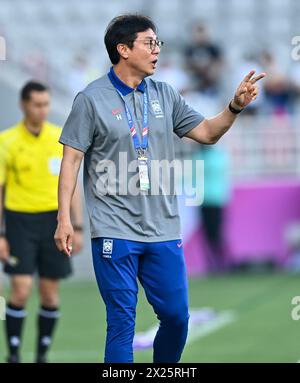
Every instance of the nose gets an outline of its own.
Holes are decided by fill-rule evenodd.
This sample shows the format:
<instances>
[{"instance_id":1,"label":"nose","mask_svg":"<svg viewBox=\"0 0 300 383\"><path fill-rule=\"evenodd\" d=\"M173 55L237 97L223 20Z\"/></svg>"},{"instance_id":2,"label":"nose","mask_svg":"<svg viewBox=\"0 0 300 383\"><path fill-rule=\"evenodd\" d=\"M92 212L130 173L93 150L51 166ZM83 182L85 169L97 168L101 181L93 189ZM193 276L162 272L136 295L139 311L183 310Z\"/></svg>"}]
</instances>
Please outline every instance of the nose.
<instances>
[{"instance_id":1,"label":"nose","mask_svg":"<svg viewBox=\"0 0 300 383\"><path fill-rule=\"evenodd\" d=\"M161 48L157 45L155 45L155 47L153 51L152 50L152 54L157 55L155 56L159 55L159 54L161 50Z\"/></svg>"}]
</instances>

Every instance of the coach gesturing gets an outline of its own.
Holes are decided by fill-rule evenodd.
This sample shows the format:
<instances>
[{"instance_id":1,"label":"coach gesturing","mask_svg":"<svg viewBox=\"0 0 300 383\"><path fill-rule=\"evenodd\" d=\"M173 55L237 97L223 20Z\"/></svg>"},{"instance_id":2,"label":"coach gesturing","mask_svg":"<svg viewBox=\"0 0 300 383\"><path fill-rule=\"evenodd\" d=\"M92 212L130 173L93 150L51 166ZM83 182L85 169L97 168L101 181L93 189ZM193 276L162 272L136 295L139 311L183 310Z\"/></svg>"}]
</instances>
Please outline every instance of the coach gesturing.
<instances>
[{"instance_id":1,"label":"coach gesturing","mask_svg":"<svg viewBox=\"0 0 300 383\"><path fill-rule=\"evenodd\" d=\"M86 202L90 218L93 260L98 286L107 309L107 332L105 362L132 362L136 304L139 279L160 322L160 326L154 341L154 362L179 362L185 344L188 330L188 300L187 279L182 246L176 195L174 191L152 196L151 160L166 160L171 162L174 158L173 132L180 137L187 136L202 144L213 144L230 128L237 116L258 94L257 81L266 75L261 74L255 78L252 70L242 81L229 105L216 117L207 119L187 105L183 98L168 84L147 78L155 72L158 57L163 43L157 39L155 26L150 19L139 15L125 15L113 19L106 31L105 44L113 66L108 74L91 83L76 96L71 112L64 127L59 141L65 145L59 183L59 204L58 225L55 237L58 248L70 256L72 243L72 227L70 221L70 204L81 161L84 156L84 182ZM136 165L135 172L128 166L128 177L124 177L124 168L119 156ZM164 180L161 176L154 180L162 192ZM129 174L134 174L138 192L133 187ZM171 175L170 182L174 181Z\"/></svg>"}]
</instances>

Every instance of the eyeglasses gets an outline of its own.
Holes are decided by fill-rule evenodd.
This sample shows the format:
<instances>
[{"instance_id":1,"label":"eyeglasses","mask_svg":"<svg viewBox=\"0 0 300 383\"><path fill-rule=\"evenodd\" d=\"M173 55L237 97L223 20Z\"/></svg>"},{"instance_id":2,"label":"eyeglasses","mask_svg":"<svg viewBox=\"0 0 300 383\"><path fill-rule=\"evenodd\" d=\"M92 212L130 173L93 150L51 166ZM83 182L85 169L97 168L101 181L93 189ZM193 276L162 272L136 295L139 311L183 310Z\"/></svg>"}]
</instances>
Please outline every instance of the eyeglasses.
<instances>
[{"instance_id":1,"label":"eyeglasses","mask_svg":"<svg viewBox=\"0 0 300 383\"><path fill-rule=\"evenodd\" d=\"M136 41L141 41L145 43L145 45L148 45L150 50L153 51L154 51L156 47L157 47L161 48L164 44L164 42L160 40L148 39L146 40L133 40Z\"/></svg>"}]
</instances>

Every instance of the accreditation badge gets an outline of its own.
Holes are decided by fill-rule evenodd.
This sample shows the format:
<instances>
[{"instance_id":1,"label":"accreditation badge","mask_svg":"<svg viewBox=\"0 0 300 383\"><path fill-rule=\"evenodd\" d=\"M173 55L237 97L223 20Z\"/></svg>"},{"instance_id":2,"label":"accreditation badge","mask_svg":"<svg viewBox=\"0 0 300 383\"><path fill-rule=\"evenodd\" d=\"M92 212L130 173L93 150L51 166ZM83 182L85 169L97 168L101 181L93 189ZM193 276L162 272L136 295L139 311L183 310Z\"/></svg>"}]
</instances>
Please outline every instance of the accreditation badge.
<instances>
[{"instance_id":1,"label":"accreditation badge","mask_svg":"<svg viewBox=\"0 0 300 383\"><path fill-rule=\"evenodd\" d=\"M147 157L138 157L138 165L139 173L140 189L143 191L149 190L150 188L150 184L148 170L148 161Z\"/></svg>"}]
</instances>

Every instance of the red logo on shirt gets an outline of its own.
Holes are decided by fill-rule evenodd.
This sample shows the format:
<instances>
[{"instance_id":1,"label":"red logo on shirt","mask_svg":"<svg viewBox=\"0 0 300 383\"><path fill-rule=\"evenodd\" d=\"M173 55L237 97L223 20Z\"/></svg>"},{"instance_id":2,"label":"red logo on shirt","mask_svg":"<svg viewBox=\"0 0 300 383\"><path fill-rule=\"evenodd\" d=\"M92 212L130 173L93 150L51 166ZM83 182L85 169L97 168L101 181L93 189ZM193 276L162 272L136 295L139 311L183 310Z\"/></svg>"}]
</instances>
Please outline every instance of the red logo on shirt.
<instances>
[{"instance_id":1,"label":"red logo on shirt","mask_svg":"<svg viewBox=\"0 0 300 383\"><path fill-rule=\"evenodd\" d=\"M113 109L112 112L112 113L114 116L122 113L122 108L115 108L117 109Z\"/></svg>"}]
</instances>

